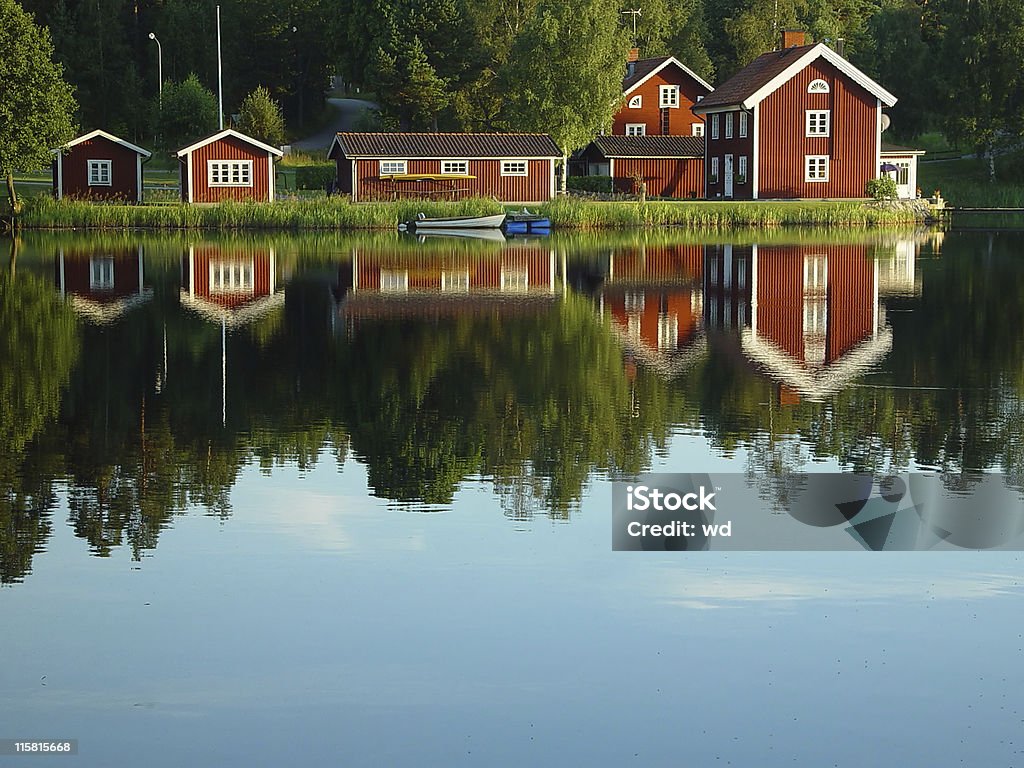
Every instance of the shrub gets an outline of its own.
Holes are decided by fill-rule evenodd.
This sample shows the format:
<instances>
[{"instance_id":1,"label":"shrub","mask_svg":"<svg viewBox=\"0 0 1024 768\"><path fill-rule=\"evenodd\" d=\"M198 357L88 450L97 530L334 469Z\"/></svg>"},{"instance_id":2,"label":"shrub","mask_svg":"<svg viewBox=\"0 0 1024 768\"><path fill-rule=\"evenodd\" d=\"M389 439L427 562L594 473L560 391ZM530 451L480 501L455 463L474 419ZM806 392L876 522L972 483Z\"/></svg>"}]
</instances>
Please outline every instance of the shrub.
<instances>
[{"instance_id":1,"label":"shrub","mask_svg":"<svg viewBox=\"0 0 1024 768\"><path fill-rule=\"evenodd\" d=\"M613 191L611 176L569 176L566 181L567 190L573 191L597 193L609 193Z\"/></svg>"},{"instance_id":2,"label":"shrub","mask_svg":"<svg viewBox=\"0 0 1024 768\"><path fill-rule=\"evenodd\" d=\"M335 180L337 167L333 164L319 164L315 165L296 166L295 171L295 185L297 189L312 190L323 190L331 182Z\"/></svg>"},{"instance_id":3,"label":"shrub","mask_svg":"<svg viewBox=\"0 0 1024 768\"><path fill-rule=\"evenodd\" d=\"M886 200L895 199L898 195L896 181L889 175L887 174L878 178L868 180L865 186L865 191L866 195L876 200Z\"/></svg>"},{"instance_id":4,"label":"shrub","mask_svg":"<svg viewBox=\"0 0 1024 768\"><path fill-rule=\"evenodd\" d=\"M271 96L270 91L263 86L259 86L244 98L239 109L239 127L242 132L272 146L279 146L285 142L285 124L280 105Z\"/></svg>"}]
</instances>

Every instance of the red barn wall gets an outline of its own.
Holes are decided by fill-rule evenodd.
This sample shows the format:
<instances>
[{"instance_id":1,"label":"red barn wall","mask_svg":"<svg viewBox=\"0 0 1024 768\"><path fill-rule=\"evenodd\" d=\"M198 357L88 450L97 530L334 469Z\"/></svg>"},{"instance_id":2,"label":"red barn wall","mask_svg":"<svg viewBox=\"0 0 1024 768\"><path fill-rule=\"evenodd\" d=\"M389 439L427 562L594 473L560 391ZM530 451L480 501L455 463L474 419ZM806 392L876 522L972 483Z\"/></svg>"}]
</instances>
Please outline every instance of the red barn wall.
<instances>
[{"instance_id":1,"label":"red barn wall","mask_svg":"<svg viewBox=\"0 0 1024 768\"><path fill-rule=\"evenodd\" d=\"M233 136L228 136L194 150L191 154L192 178L192 202L202 203L229 200L243 201L248 200L268 201L269 197L271 175L273 168L267 152L251 145ZM253 187L209 187L207 183L207 163L211 160L253 160ZM187 197L187 189L183 189L183 195Z\"/></svg>"},{"instance_id":2,"label":"red barn wall","mask_svg":"<svg viewBox=\"0 0 1024 768\"><path fill-rule=\"evenodd\" d=\"M617 191L628 193L634 193L634 174L639 174L645 182L648 196L683 198L704 197L704 162L702 158L666 159L650 159L628 158L614 160L614 184Z\"/></svg>"},{"instance_id":3,"label":"red barn wall","mask_svg":"<svg viewBox=\"0 0 1024 768\"><path fill-rule=\"evenodd\" d=\"M669 128L667 135L692 135L692 123L703 123L703 118L692 113L690 108L696 103L697 97L706 95L706 90L685 73L673 65L669 65L627 95L622 106L613 119L612 134L625 136L627 123L645 123L647 135L662 135L660 99L659 89L661 85L680 85L679 107L675 108L668 108ZM629 99L637 95L642 95L642 106L638 110L627 107Z\"/></svg>"},{"instance_id":4,"label":"red barn wall","mask_svg":"<svg viewBox=\"0 0 1024 768\"><path fill-rule=\"evenodd\" d=\"M503 202L538 202L550 200L552 195L551 160L528 160L528 176L501 176L499 159L469 159L469 174L474 175L475 179L455 179L438 182L405 182L401 186L402 193L396 194L393 182L380 180L378 159L360 159L356 161L357 173L356 201L389 200L398 197L415 197L429 190L435 193L426 196L439 198L494 197ZM441 159L407 159L407 174L440 174ZM343 171L344 158L338 158L339 175ZM462 160L467 158L453 157L445 159ZM405 192L406 187L413 192Z\"/></svg>"},{"instance_id":5,"label":"red barn wall","mask_svg":"<svg viewBox=\"0 0 1024 768\"><path fill-rule=\"evenodd\" d=\"M877 99L842 74L833 66L820 57L759 104L759 198L864 198L866 181L877 176ZM830 137L805 137L805 113L807 109L831 109ZM826 155L830 157L829 182L805 182L804 155ZM830 94L807 94L808 83L820 77L830 84Z\"/></svg>"},{"instance_id":6,"label":"red barn wall","mask_svg":"<svg viewBox=\"0 0 1024 768\"><path fill-rule=\"evenodd\" d=\"M62 196L72 198L118 199L134 202L139 201L138 178L138 156L136 152L101 136L97 136L72 147L61 159ZM111 160L111 186L88 186L88 160ZM56 168L54 168L54 184L56 189Z\"/></svg>"}]
</instances>

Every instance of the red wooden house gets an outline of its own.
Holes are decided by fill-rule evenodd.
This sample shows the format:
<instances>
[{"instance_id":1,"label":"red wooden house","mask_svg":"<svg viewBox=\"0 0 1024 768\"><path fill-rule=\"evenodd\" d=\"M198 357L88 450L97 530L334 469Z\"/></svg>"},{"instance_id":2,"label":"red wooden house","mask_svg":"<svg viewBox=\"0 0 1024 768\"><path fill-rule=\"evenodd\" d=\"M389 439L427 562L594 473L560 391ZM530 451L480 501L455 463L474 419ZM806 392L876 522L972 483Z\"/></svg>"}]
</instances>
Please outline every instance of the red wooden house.
<instances>
[{"instance_id":1,"label":"red wooden house","mask_svg":"<svg viewBox=\"0 0 1024 768\"><path fill-rule=\"evenodd\" d=\"M97 252L95 248L61 248L57 253L54 278L60 295L69 298L75 312L88 322L98 325L106 325L117 322L133 309L151 299L153 290L145 286L143 254L141 246L126 246Z\"/></svg>"},{"instance_id":2,"label":"red wooden house","mask_svg":"<svg viewBox=\"0 0 1024 768\"><path fill-rule=\"evenodd\" d=\"M672 56L643 59L637 59L635 48L631 53L623 83L623 104L613 119L612 133L616 135L674 135L697 136L703 135L703 117L694 114L690 109L713 90L712 86Z\"/></svg>"},{"instance_id":3,"label":"red wooden house","mask_svg":"<svg viewBox=\"0 0 1024 768\"><path fill-rule=\"evenodd\" d=\"M761 55L692 108L707 119L706 146L707 197L745 199L782 198L864 198L866 182L881 174L882 109L896 104L896 98L825 44L803 45L803 34L786 32L782 49Z\"/></svg>"},{"instance_id":4,"label":"red wooden house","mask_svg":"<svg viewBox=\"0 0 1024 768\"><path fill-rule=\"evenodd\" d=\"M56 199L73 198L114 199L130 202L141 202L143 195L142 163L151 157L151 152L101 130L95 130L73 140L59 149L53 151L55 157L52 165L53 191Z\"/></svg>"},{"instance_id":5,"label":"red wooden house","mask_svg":"<svg viewBox=\"0 0 1024 768\"><path fill-rule=\"evenodd\" d=\"M182 259L180 301L181 305L214 322L222 323L229 328L245 325L284 305L285 295L278 276L275 250L270 246L200 244L191 247Z\"/></svg>"},{"instance_id":6,"label":"red wooden house","mask_svg":"<svg viewBox=\"0 0 1024 768\"><path fill-rule=\"evenodd\" d=\"M405 197L432 197L454 199L465 197L494 197L503 202L539 202L552 199L555 194L555 166L563 154L548 134L448 133L337 133L327 156L337 163L336 191L352 195L353 201L384 200Z\"/></svg>"},{"instance_id":7,"label":"red wooden house","mask_svg":"<svg viewBox=\"0 0 1024 768\"><path fill-rule=\"evenodd\" d=\"M648 195L657 197L688 198L702 197L704 190L704 138L688 136L625 136L613 135L598 137L582 151L579 157L593 173L588 175L611 176L613 191L630 194L638 192L638 182L643 181Z\"/></svg>"},{"instance_id":8,"label":"red wooden house","mask_svg":"<svg viewBox=\"0 0 1024 768\"><path fill-rule=\"evenodd\" d=\"M275 198L274 185L274 161L283 155L280 150L231 129L225 129L185 147L177 152L182 200L186 202L213 203L228 200L244 201L249 200L273 202Z\"/></svg>"}]
</instances>

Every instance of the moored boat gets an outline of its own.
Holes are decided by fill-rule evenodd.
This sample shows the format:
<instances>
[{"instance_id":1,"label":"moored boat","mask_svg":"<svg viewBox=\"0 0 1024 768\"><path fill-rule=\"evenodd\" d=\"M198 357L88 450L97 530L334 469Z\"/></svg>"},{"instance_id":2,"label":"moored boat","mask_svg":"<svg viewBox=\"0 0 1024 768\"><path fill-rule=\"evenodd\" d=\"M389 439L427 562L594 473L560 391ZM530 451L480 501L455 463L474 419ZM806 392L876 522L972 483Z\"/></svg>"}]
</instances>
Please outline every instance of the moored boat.
<instances>
[{"instance_id":1,"label":"moored boat","mask_svg":"<svg viewBox=\"0 0 1024 768\"><path fill-rule=\"evenodd\" d=\"M432 218L427 218L421 214L417 219L399 224L399 231L416 231L421 232L441 229L445 230L466 229L499 229L505 221L505 213L491 215Z\"/></svg>"},{"instance_id":2,"label":"moored boat","mask_svg":"<svg viewBox=\"0 0 1024 768\"><path fill-rule=\"evenodd\" d=\"M520 212L511 212L506 215L504 226L506 234L548 234L551 228L550 219L546 216L531 213L525 208Z\"/></svg>"}]
</instances>

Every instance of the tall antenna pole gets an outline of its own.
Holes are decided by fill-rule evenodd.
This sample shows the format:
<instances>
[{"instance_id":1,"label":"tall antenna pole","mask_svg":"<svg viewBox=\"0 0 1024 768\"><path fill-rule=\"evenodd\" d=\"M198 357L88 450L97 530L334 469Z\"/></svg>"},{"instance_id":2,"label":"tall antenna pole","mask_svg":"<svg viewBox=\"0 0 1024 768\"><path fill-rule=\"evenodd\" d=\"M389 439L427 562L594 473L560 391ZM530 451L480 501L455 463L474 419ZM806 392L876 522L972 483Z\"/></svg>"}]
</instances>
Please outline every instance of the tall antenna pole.
<instances>
[{"instance_id":1,"label":"tall antenna pole","mask_svg":"<svg viewBox=\"0 0 1024 768\"><path fill-rule=\"evenodd\" d=\"M636 37L637 21L638 17L642 15L641 9L633 9L629 10L621 11L622 14L626 14L631 15L632 19L632 25L633 37L634 45L636 42Z\"/></svg>"},{"instance_id":2,"label":"tall antenna pole","mask_svg":"<svg viewBox=\"0 0 1024 768\"><path fill-rule=\"evenodd\" d=\"M220 14L220 5L216 5L217 40L218 83L219 122L219 130L223 130L224 126L223 94L222 79L221 33Z\"/></svg>"}]
</instances>

